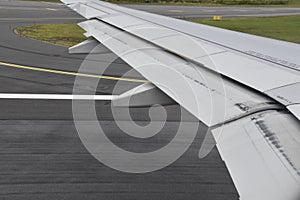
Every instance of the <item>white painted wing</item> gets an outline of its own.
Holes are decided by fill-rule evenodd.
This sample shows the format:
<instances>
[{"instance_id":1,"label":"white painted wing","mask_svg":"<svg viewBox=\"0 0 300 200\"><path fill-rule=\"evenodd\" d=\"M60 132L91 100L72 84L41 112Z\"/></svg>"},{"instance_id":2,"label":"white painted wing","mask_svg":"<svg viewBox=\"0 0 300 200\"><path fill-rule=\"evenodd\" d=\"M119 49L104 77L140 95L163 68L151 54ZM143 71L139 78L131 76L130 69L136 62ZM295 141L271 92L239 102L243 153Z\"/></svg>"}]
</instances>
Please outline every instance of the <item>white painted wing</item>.
<instances>
[{"instance_id":1,"label":"white painted wing","mask_svg":"<svg viewBox=\"0 0 300 200\"><path fill-rule=\"evenodd\" d=\"M300 200L300 139L299 116L300 95L298 91L300 79L299 68L300 59L297 55L300 51L300 45L239 33L197 24L125 8L105 2L93 0L74 1L70 0L63 0L68 6L90 20L78 24L87 31L86 35L91 36L107 48L112 51L139 72L147 79L168 96L210 127L220 153L225 162L232 177L241 199ZM85 47L84 42L79 48Z\"/></svg>"}]
</instances>

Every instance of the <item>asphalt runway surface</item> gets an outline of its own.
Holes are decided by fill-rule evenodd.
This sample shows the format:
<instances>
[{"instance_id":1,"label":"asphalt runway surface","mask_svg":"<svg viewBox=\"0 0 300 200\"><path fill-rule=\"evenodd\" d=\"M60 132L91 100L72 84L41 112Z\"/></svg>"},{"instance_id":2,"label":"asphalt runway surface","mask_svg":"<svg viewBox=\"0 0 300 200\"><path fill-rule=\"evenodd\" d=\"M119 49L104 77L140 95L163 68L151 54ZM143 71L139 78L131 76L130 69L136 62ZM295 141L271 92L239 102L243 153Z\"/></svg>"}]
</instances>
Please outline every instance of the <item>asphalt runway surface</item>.
<instances>
[{"instance_id":1,"label":"asphalt runway surface","mask_svg":"<svg viewBox=\"0 0 300 200\"><path fill-rule=\"evenodd\" d=\"M216 148L212 150L208 156L203 159L198 159L198 153L208 128L200 123L196 138L188 150L176 161L167 167L154 172L143 174L133 174L121 172L107 167L94 158L83 145L78 135L73 119L72 102L67 100L23 100L1 99L0 104L0 199L123 199L178 199L229 200L238 199L238 195L227 170ZM76 74L86 55L72 55L68 54L67 48L21 37L13 32L16 27L41 23L75 23L83 20L79 15L60 4L28 2L0 1L0 93L61 94L71 94L74 86L75 75L57 73L57 70ZM165 127L155 136L145 140L137 139L127 136L119 129L112 115L109 102L105 101L96 102L96 109L99 122L107 135L115 144L124 149L135 152L149 152L162 147L172 140L180 123L180 109L178 105L165 106L168 115ZM83 83L76 85L80 92L87 93L94 91L98 94L120 93L141 84L143 77L134 71L126 76L134 81L113 80L109 77L119 77L133 69L120 59L110 63L108 58L113 54L109 53L97 56L97 60L89 59L98 66L102 67L108 65L108 69L103 73L109 78L101 79L97 85L88 85L90 78L82 77ZM220 10L220 12L230 12L230 8L209 8L212 13L202 14L199 10L208 8L191 7L177 7L173 6L163 7L157 6L125 5L153 12L173 16L183 9L181 16L186 12L186 17L205 17L216 14L211 10ZM130 110L132 119L138 124L145 125L149 124L148 108L136 108ZM123 108L119 108L117 120L130 122L125 114ZM188 113L183 111L184 121L194 122L198 121ZM98 69L94 67L81 71L86 74L97 74ZM153 113L154 121L161 121L161 115ZM87 121L94 120L87 115L79 120ZM117 91L113 91L117 81L120 86ZM53 70L48 72L37 70L41 68ZM268 8L261 8L261 13ZM80 102L84 107L87 102ZM290 10L282 12L295 12ZM251 8L246 8L250 13Z\"/></svg>"},{"instance_id":2,"label":"asphalt runway surface","mask_svg":"<svg viewBox=\"0 0 300 200\"><path fill-rule=\"evenodd\" d=\"M124 6L145 11L154 13L178 18L191 19L195 19L210 18L215 15L218 15L226 18L231 17L252 17L275 16L298 15L300 14L300 8L291 8L269 7L241 7L237 6L233 7L228 6L224 7L190 6L177 6L169 5L171 6L149 5L124 5Z\"/></svg>"}]
</instances>

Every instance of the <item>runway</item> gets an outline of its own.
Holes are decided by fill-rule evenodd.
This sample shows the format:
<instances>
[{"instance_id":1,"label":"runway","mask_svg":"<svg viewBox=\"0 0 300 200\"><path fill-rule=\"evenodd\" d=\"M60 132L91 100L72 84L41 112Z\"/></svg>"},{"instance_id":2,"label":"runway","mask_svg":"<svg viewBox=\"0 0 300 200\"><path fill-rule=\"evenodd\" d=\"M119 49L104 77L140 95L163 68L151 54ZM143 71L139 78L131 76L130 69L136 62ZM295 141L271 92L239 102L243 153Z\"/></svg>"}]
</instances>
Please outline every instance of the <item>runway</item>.
<instances>
[{"instance_id":1,"label":"runway","mask_svg":"<svg viewBox=\"0 0 300 200\"><path fill-rule=\"evenodd\" d=\"M224 7L190 6L174 6L146 5L124 5L124 6L145 11L168 16L187 19L195 19L210 18L215 15L219 15L225 18L228 17L252 17L275 16L298 15L300 14L300 8L291 8L269 7L242 7L238 6L232 7L228 6Z\"/></svg>"},{"instance_id":2,"label":"runway","mask_svg":"<svg viewBox=\"0 0 300 200\"><path fill-rule=\"evenodd\" d=\"M79 199L182 199L229 200L238 199L238 195L226 168L216 148L204 159L198 159L198 153L207 129L204 125L200 124L196 138L186 153L179 159L169 166L158 171L144 174L132 174L116 171L100 163L85 149L78 135L73 121L72 102L68 100L35 100L1 99L0 104L0 170L0 199ZM43 23L75 23L83 20L80 16L60 4L29 2L0 1L0 71L0 93L59 94L71 94L74 86L75 75L85 57L84 55L68 55L66 47L54 45L18 36L14 33L14 29L19 26ZM109 102L105 101L96 102L97 114L101 124L113 142L122 148L139 152L143 152L163 146L171 140L180 122L179 115L180 111L178 105L166 106L168 116L166 124L162 131L153 138L143 141L125 137L117 126L112 116ZM122 88L117 92L123 92L142 83L137 81L145 79L134 71L130 76L124 77L134 81L123 80L101 79L100 83L93 88L78 86L83 92L93 90L98 94L111 94L117 81L121 81ZM137 6L125 5L153 12L174 16L175 10L185 9L180 14L189 17L205 17L218 13L202 14L196 9L207 9L195 7L163 7L170 11L166 12L158 6ZM118 58L110 65L104 75L108 77L120 77L132 68ZM131 109L132 119L141 125L149 123L148 109L144 108ZM109 54L102 54L97 61L99 67L106 65ZM128 120L120 108L117 120ZM190 121L197 120L188 113L184 113L185 120ZM86 75L92 75L97 72L93 68L83 72ZM160 120L160 116L155 114L155 120ZM227 7L222 10L222 12L229 12ZM88 117L80 120L93 120ZM87 80L92 77L84 76ZM297 12L294 10L286 12Z\"/></svg>"}]
</instances>

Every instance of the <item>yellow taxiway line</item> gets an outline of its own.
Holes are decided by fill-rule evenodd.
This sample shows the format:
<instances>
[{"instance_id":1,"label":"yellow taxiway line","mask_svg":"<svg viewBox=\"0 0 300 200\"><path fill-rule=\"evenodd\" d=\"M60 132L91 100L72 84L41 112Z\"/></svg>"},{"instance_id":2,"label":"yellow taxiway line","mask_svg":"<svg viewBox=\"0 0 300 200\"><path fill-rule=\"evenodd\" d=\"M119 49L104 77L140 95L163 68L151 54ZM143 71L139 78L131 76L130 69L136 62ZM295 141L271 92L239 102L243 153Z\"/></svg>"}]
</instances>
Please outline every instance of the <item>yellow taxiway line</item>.
<instances>
[{"instance_id":1,"label":"yellow taxiway line","mask_svg":"<svg viewBox=\"0 0 300 200\"><path fill-rule=\"evenodd\" d=\"M8 67L12 67L14 68L30 70L34 71L38 71L42 72L58 74L65 75L78 76L92 78L104 79L118 81L136 82L140 83L144 83L148 82L147 80L135 79L118 77L99 75L89 74L74 72L70 72L66 71L58 70L43 68L27 66L17 64L2 62L0 60L0 65Z\"/></svg>"},{"instance_id":2,"label":"yellow taxiway line","mask_svg":"<svg viewBox=\"0 0 300 200\"><path fill-rule=\"evenodd\" d=\"M55 11L58 9L50 8L46 8L46 10Z\"/></svg>"}]
</instances>

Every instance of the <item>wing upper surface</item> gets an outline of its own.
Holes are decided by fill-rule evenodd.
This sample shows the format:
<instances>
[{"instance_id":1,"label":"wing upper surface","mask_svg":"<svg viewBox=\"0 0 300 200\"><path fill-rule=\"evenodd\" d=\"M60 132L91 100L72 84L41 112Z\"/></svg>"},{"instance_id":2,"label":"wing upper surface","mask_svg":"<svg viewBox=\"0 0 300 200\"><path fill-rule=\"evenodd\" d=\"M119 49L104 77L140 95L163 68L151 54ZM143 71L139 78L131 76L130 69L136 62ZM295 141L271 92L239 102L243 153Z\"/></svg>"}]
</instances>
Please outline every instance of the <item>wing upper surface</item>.
<instances>
[{"instance_id":1,"label":"wing upper surface","mask_svg":"<svg viewBox=\"0 0 300 200\"><path fill-rule=\"evenodd\" d=\"M83 9L76 9L76 11L89 18L90 13L85 7L93 8L93 18L111 25L154 44L175 54L194 61L209 69L217 72L238 82L261 92L274 98L272 94L273 90L294 84L296 85L300 82L299 57L297 54L300 50L300 45L261 37L226 30L202 25L174 19L140 11L130 9L104 2L91 0L73 4L71 0L67 2L71 8L83 6ZM299 97L294 104L300 104ZM266 74L271 74L272 76L266 78ZM99 12L98 16L95 11Z\"/></svg>"},{"instance_id":2,"label":"wing upper surface","mask_svg":"<svg viewBox=\"0 0 300 200\"><path fill-rule=\"evenodd\" d=\"M219 74L198 66L191 62L189 62L143 40L97 20L90 20L79 24L82 28L91 32L91 35L121 58L144 76L165 93L202 121L209 126L220 124L231 119L243 116L262 108L277 106L272 104L272 100L250 91L239 85L235 85L231 81L223 79ZM168 73L168 78L165 77Z\"/></svg>"},{"instance_id":3,"label":"wing upper surface","mask_svg":"<svg viewBox=\"0 0 300 200\"><path fill-rule=\"evenodd\" d=\"M300 151L299 119L300 115L300 96L298 92L300 77L299 65L300 59L297 55L300 51L300 45L226 30L192 23L126 8L100 1L88 0L62 0L71 8L90 20L78 24L87 31L86 35L94 38L124 60L158 88L206 124L215 127L212 132L222 157L226 164L242 199L246 200L255 199L297 200L300 195L300 159L298 155ZM255 183L261 179L261 183ZM283 110L279 112L274 110Z\"/></svg>"}]
</instances>

